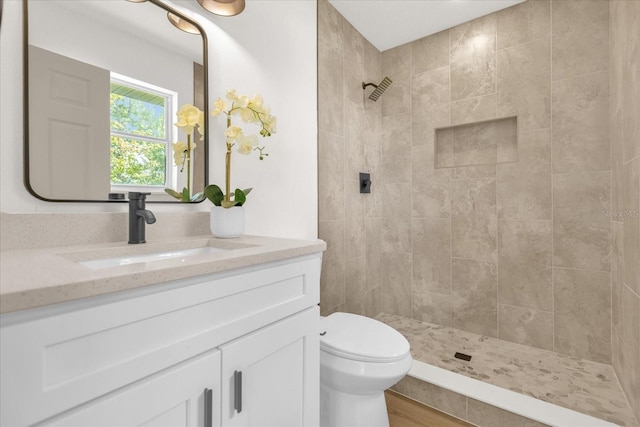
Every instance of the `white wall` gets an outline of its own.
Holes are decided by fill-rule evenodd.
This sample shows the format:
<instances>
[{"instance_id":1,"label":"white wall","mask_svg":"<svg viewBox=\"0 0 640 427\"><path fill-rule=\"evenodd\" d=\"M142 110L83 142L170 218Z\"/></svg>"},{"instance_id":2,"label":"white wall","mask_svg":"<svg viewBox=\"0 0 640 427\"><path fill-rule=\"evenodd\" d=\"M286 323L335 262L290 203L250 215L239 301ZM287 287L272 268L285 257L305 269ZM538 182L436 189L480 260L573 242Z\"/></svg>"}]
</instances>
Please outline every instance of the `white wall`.
<instances>
[{"instance_id":1,"label":"white wall","mask_svg":"<svg viewBox=\"0 0 640 427\"><path fill-rule=\"evenodd\" d=\"M248 0L246 10L237 17L225 18L183 10L204 25L209 38L210 84L210 101L223 95L227 88L236 88L239 93L261 93L279 121L278 133L265 141L269 146L270 157L264 161L233 154L233 187L254 187L247 204L247 233L282 237L303 238L317 238L317 142L316 3L312 0ZM5 0L0 35L0 212L102 212L126 210L126 206L100 203L48 203L35 199L25 189L22 180L22 66L21 1ZM211 155L210 160L211 182L222 186L224 163L223 125L217 118L211 118ZM210 205L206 202L196 206L174 205L153 205L156 211L208 210ZM171 4L182 9L185 1Z\"/></svg>"}]
</instances>

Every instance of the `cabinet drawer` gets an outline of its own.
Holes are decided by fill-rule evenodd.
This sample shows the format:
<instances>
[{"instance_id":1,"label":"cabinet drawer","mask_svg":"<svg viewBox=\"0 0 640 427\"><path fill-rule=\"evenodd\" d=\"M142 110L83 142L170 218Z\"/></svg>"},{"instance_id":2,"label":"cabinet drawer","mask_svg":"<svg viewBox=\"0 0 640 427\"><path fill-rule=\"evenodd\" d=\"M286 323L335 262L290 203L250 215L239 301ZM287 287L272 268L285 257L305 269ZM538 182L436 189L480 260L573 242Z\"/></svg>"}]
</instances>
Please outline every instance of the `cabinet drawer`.
<instances>
[{"instance_id":1,"label":"cabinet drawer","mask_svg":"<svg viewBox=\"0 0 640 427\"><path fill-rule=\"evenodd\" d=\"M114 302L113 297L97 297L69 305L69 311L61 310L64 306L39 309L25 315L3 315L0 331L0 370L2 377L0 396L2 426L28 425L79 405L206 351L230 340L318 303L321 254L261 266L237 270L232 273L203 276L127 292L125 297ZM27 413L16 411L26 395L30 401L30 409Z\"/></svg>"},{"instance_id":2,"label":"cabinet drawer","mask_svg":"<svg viewBox=\"0 0 640 427\"><path fill-rule=\"evenodd\" d=\"M45 422L45 427L129 427L140 426L151 427L155 426L188 427L220 427L220 352L215 350L171 368L116 391ZM211 423L204 423L207 404L211 409ZM210 390L210 395L205 394L205 390Z\"/></svg>"}]
</instances>

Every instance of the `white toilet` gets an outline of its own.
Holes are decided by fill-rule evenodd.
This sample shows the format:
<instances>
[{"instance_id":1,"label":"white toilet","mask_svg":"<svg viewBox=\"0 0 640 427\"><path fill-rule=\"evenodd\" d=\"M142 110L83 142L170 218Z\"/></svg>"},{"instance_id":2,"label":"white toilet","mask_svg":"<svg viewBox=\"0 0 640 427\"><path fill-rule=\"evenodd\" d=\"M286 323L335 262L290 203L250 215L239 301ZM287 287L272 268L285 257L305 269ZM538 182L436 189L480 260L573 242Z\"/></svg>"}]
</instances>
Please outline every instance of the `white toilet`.
<instances>
[{"instance_id":1,"label":"white toilet","mask_svg":"<svg viewBox=\"0 0 640 427\"><path fill-rule=\"evenodd\" d=\"M334 313L321 319L320 354L320 427L389 427L384 391L404 377L411 368L412 362L409 343L398 331L383 323L367 317L346 313Z\"/></svg>"}]
</instances>

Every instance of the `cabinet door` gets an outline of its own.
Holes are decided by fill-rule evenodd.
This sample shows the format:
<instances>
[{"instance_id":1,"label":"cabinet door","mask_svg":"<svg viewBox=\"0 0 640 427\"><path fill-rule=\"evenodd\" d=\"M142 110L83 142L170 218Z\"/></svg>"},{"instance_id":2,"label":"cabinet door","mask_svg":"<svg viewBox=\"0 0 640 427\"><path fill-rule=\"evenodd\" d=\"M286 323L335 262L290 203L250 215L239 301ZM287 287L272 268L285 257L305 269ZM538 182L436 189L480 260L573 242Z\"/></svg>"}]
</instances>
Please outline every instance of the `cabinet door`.
<instances>
[{"instance_id":1,"label":"cabinet door","mask_svg":"<svg viewBox=\"0 0 640 427\"><path fill-rule=\"evenodd\" d=\"M43 425L62 427L85 426L123 427L127 426L162 427L218 427L220 423L220 352L215 350L168 369L82 406L49 420Z\"/></svg>"},{"instance_id":2,"label":"cabinet door","mask_svg":"<svg viewBox=\"0 0 640 427\"><path fill-rule=\"evenodd\" d=\"M285 427L312 427L319 425L319 337L318 333L319 321L319 312L316 306L247 335L221 347L222 355L222 426Z\"/></svg>"}]
</instances>

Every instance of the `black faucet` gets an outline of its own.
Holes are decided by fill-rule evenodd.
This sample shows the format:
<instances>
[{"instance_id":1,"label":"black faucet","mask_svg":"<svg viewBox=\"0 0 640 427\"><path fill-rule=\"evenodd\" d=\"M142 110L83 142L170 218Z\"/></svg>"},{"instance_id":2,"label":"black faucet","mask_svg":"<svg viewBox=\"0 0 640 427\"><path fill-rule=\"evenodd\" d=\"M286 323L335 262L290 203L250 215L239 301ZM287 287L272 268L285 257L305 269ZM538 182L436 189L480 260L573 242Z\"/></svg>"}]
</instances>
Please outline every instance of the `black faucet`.
<instances>
[{"instance_id":1,"label":"black faucet","mask_svg":"<svg viewBox=\"0 0 640 427\"><path fill-rule=\"evenodd\" d=\"M145 223L152 224L156 222L156 219L154 215L151 211L145 209L145 204L146 196L151 193L132 192L128 192L129 204L129 244L135 244L146 243L145 236Z\"/></svg>"}]
</instances>

